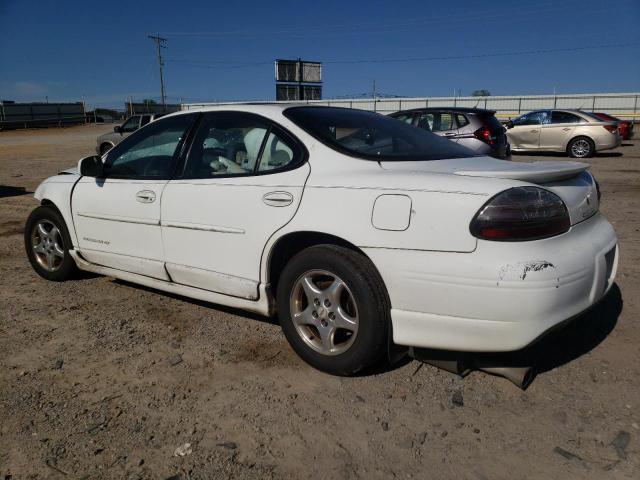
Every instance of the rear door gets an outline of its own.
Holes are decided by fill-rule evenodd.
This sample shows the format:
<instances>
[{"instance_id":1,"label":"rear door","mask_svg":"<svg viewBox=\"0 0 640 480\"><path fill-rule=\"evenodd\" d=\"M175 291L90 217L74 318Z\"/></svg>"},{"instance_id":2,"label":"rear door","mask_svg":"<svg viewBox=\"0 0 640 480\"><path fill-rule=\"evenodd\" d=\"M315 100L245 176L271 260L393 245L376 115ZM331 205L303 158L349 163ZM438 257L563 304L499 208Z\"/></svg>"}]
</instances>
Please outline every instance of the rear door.
<instances>
[{"instance_id":1,"label":"rear door","mask_svg":"<svg viewBox=\"0 0 640 480\"><path fill-rule=\"evenodd\" d=\"M556 150L565 150L570 139L572 138L576 125L585 121L579 116L569 112L559 111L552 111L551 114L550 122L541 125L540 146L541 149Z\"/></svg>"},{"instance_id":2,"label":"rear door","mask_svg":"<svg viewBox=\"0 0 640 480\"><path fill-rule=\"evenodd\" d=\"M306 160L307 153L301 143L281 128L263 117L242 112L210 112L203 117L190 149L181 177L169 182L162 195L162 218L161 225L167 270L174 282L242 298L257 299L262 252L269 238L280 228L287 224L296 212L310 168Z\"/></svg>"},{"instance_id":3,"label":"rear door","mask_svg":"<svg viewBox=\"0 0 640 480\"><path fill-rule=\"evenodd\" d=\"M417 126L426 130L428 130L438 135L455 141L458 134L458 129L452 112L443 110L441 111L429 111L419 114L417 121Z\"/></svg>"}]
</instances>

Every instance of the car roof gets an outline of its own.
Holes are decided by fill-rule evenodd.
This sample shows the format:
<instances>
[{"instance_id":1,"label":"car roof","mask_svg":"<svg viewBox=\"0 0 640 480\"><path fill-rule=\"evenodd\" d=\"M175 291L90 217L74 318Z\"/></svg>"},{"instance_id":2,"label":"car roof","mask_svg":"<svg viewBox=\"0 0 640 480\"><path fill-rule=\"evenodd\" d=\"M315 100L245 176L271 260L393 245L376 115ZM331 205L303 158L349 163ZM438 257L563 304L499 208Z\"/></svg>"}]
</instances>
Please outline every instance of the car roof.
<instances>
[{"instance_id":1,"label":"car roof","mask_svg":"<svg viewBox=\"0 0 640 480\"><path fill-rule=\"evenodd\" d=\"M392 115L407 113L427 112L432 111L448 111L462 113L488 114L492 115L496 113L496 110L478 108L464 107L450 107L444 106L442 107L426 107L403 110L393 113Z\"/></svg>"},{"instance_id":2,"label":"car roof","mask_svg":"<svg viewBox=\"0 0 640 480\"><path fill-rule=\"evenodd\" d=\"M279 113L290 108L302 107L325 108L344 108L338 107L322 105L318 105L303 103L268 103L264 102L258 103L249 103L237 103L221 104L209 106L199 106L172 113L166 116L172 116L181 114L222 111L238 111L265 115Z\"/></svg>"}]
</instances>

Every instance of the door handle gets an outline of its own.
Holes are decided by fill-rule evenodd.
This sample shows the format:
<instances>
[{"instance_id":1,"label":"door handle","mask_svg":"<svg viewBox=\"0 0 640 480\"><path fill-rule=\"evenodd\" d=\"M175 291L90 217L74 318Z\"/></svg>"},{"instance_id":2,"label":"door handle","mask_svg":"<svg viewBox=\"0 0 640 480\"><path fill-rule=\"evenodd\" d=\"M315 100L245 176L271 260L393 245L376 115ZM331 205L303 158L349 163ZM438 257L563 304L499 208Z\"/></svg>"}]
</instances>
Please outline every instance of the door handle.
<instances>
[{"instance_id":1,"label":"door handle","mask_svg":"<svg viewBox=\"0 0 640 480\"><path fill-rule=\"evenodd\" d=\"M445 133L444 136L451 137L457 135L454 133Z\"/></svg>"},{"instance_id":2,"label":"door handle","mask_svg":"<svg viewBox=\"0 0 640 480\"><path fill-rule=\"evenodd\" d=\"M563 127L563 131L567 132L565 131L569 131L572 129L568 127L564 128Z\"/></svg>"},{"instance_id":3,"label":"door handle","mask_svg":"<svg viewBox=\"0 0 640 480\"><path fill-rule=\"evenodd\" d=\"M156 198L156 193L150 190L143 190L136 193L136 200L141 203L153 203Z\"/></svg>"},{"instance_id":4,"label":"door handle","mask_svg":"<svg viewBox=\"0 0 640 480\"><path fill-rule=\"evenodd\" d=\"M266 193L263 197L263 202L267 205L277 207L282 207L290 205L293 201L293 195L287 192L280 191Z\"/></svg>"},{"instance_id":5,"label":"door handle","mask_svg":"<svg viewBox=\"0 0 640 480\"><path fill-rule=\"evenodd\" d=\"M539 131L536 129L532 129L534 130L530 130L530 133L536 133Z\"/></svg>"}]
</instances>

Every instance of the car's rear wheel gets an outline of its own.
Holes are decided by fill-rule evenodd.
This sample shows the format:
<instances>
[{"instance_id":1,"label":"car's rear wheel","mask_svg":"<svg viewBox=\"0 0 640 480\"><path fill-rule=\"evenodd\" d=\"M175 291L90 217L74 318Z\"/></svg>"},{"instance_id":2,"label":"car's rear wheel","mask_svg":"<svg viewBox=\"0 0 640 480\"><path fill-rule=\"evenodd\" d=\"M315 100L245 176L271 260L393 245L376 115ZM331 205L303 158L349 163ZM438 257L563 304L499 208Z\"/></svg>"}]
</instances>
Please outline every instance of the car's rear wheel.
<instances>
[{"instance_id":1,"label":"car's rear wheel","mask_svg":"<svg viewBox=\"0 0 640 480\"><path fill-rule=\"evenodd\" d=\"M577 137L572 140L569 144L567 150L569 155L573 158L587 158L592 157L595 153L595 147L594 143L590 138L586 137Z\"/></svg>"},{"instance_id":2,"label":"car's rear wheel","mask_svg":"<svg viewBox=\"0 0 640 480\"><path fill-rule=\"evenodd\" d=\"M373 366L381 360L386 351L387 334L390 322L390 312L387 294L381 278L372 263L363 255L343 247L331 245L320 245L306 249L296 255L287 263L278 281L277 296L278 314L284 334L296 353L312 366L326 372L339 375L351 375Z\"/></svg>"},{"instance_id":3,"label":"car's rear wheel","mask_svg":"<svg viewBox=\"0 0 640 480\"><path fill-rule=\"evenodd\" d=\"M63 218L57 210L49 206L40 206L31 213L26 222L24 237L26 252L31 265L40 276L50 281L65 281L77 273L77 267L69 252L71 245L70 237Z\"/></svg>"}]
</instances>

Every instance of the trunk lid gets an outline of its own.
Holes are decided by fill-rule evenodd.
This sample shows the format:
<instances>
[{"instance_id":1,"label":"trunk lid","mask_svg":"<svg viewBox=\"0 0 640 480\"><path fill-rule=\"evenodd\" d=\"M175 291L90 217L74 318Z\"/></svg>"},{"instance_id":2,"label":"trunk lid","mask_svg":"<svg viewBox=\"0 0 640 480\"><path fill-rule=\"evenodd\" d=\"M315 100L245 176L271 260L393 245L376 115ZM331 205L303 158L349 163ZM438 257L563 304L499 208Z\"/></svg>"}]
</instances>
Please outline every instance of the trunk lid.
<instances>
[{"instance_id":1,"label":"trunk lid","mask_svg":"<svg viewBox=\"0 0 640 480\"><path fill-rule=\"evenodd\" d=\"M542 161L530 163L522 163L499 160L487 157L470 157L466 158L418 162L381 162L381 167L388 170L405 169L414 171L484 178L494 178L514 180L534 184L551 191L560 197L565 203L569 212L572 225L579 223L595 214L599 207L596 184L591 174L586 171L590 166L586 163L566 161Z\"/></svg>"}]
</instances>

